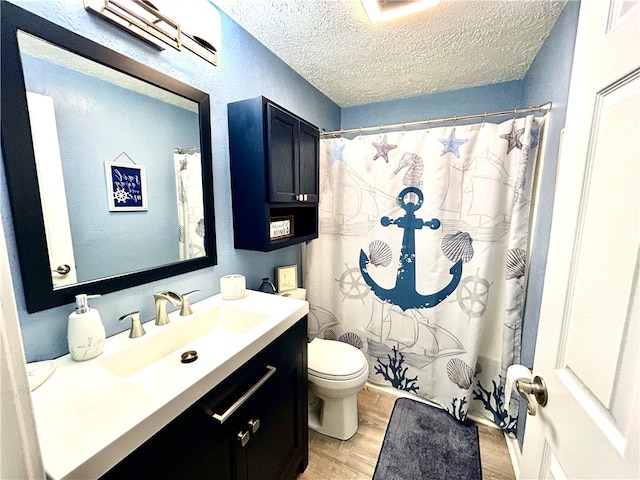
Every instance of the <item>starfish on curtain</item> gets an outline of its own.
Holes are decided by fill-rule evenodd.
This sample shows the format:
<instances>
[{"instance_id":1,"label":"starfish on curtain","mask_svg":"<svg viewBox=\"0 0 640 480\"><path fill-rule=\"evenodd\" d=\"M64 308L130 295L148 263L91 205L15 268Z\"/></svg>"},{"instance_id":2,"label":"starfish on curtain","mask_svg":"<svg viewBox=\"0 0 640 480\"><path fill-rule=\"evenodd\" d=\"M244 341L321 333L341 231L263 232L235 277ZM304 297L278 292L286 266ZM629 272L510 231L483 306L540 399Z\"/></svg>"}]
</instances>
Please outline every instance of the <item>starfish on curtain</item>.
<instances>
[{"instance_id":1,"label":"starfish on curtain","mask_svg":"<svg viewBox=\"0 0 640 480\"><path fill-rule=\"evenodd\" d=\"M507 155L515 148L522 149L522 143L520 139L524 133L524 128L518 130L515 120L512 124L511 131L507 134L500 135L500 138L506 139L508 143L507 148Z\"/></svg>"},{"instance_id":2,"label":"starfish on curtain","mask_svg":"<svg viewBox=\"0 0 640 480\"><path fill-rule=\"evenodd\" d=\"M393 150L393 149L397 148L397 145L389 144L387 142L387 137L386 133L383 137L382 142L378 143L376 142L372 142L371 145L375 147L377 151L372 160L373 161L380 157L384 159L387 164L389 162L388 155L389 151Z\"/></svg>"},{"instance_id":3,"label":"starfish on curtain","mask_svg":"<svg viewBox=\"0 0 640 480\"><path fill-rule=\"evenodd\" d=\"M470 140L466 139L460 139L456 138L455 133L455 127L448 138L439 138L438 141L442 143L444 147L440 155L443 156L448 153L452 153L454 155L458 158L460 158L459 147Z\"/></svg>"},{"instance_id":4,"label":"starfish on curtain","mask_svg":"<svg viewBox=\"0 0 640 480\"><path fill-rule=\"evenodd\" d=\"M343 156L343 151L345 148L346 144L342 142L342 139L332 139L329 146L327 151L329 158L331 162L338 161L344 161Z\"/></svg>"}]
</instances>

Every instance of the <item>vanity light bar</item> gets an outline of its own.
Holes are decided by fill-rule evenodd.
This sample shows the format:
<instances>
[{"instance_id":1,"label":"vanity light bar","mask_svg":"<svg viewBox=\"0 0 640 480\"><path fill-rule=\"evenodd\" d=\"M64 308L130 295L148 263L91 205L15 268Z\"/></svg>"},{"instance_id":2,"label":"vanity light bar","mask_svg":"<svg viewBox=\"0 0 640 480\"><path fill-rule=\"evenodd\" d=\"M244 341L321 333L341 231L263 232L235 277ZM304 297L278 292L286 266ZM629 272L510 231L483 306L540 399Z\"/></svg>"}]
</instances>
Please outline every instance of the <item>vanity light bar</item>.
<instances>
[{"instance_id":1,"label":"vanity light bar","mask_svg":"<svg viewBox=\"0 0 640 480\"><path fill-rule=\"evenodd\" d=\"M175 30L180 28L177 24L159 13L154 13L142 2L134 0L124 0L129 6L114 0L84 0L85 9L100 16L119 27L135 35L156 48L163 51L166 44L180 51L179 35L173 35L164 30L161 26L162 22L166 23L168 27Z\"/></svg>"},{"instance_id":2,"label":"vanity light bar","mask_svg":"<svg viewBox=\"0 0 640 480\"><path fill-rule=\"evenodd\" d=\"M181 34L182 46L196 55L212 64L217 66L217 49L210 43L204 39L195 35L192 35L182 30Z\"/></svg>"},{"instance_id":3,"label":"vanity light bar","mask_svg":"<svg viewBox=\"0 0 640 480\"><path fill-rule=\"evenodd\" d=\"M163 14L150 2L146 0L83 0L84 6L86 10L99 16L148 43L159 50L164 50L166 45L180 51L183 47L212 64L217 66L217 51L215 47L205 40L199 37L191 35L181 29L180 25Z\"/></svg>"}]
</instances>

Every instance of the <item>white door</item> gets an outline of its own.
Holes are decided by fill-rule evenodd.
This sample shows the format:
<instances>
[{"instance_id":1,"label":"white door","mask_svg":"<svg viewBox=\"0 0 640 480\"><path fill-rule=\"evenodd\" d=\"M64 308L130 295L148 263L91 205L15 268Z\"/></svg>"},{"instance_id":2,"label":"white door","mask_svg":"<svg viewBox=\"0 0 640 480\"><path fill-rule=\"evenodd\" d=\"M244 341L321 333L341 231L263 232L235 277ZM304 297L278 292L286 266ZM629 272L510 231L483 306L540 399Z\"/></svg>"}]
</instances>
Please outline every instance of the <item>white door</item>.
<instances>
[{"instance_id":1,"label":"white door","mask_svg":"<svg viewBox=\"0 0 640 480\"><path fill-rule=\"evenodd\" d=\"M566 124L559 164L552 227L533 374L545 379L548 389L548 404L527 419L520 478L562 478L579 479L640 478L638 431L638 409L639 357L638 326L640 322L639 265L640 227L640 2L585 0L581 5Z\"/></svg>"},{"instance_id":2,"label":"white door","mask_svg":"<svg viewBox=\"0 0 640 480\"><path fill-rule=\"evenodd\" d=\"M27 92L27 97L35 156L45 227L50 265L52 273L52 280L54 288L77 283L76 268L67 205L66 195L53 101L52 97L31 92Z\"/></svg>"}]
</instances>

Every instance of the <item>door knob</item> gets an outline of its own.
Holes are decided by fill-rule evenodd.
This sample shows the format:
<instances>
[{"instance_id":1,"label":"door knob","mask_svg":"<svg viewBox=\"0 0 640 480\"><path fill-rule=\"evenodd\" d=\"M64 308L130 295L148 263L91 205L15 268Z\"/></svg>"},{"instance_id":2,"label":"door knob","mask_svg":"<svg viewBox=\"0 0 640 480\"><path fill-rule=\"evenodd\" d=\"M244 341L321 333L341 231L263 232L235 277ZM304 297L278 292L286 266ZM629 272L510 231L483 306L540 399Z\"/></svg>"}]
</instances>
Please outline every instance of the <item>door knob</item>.
<instances>
[{"instance_id":1,"label":"door knob","mask_svg":"<svg viewBox=\"0 0 640 480\"><path fill-rule=\"evenodd\" d=\"M242 447L246 446L250 439L250 433L249 431L243 432L242 431L238 433L237 437Z\"/></svg>"},{"instance_id":2,"label":"door knob","mask_svg":"<svg viewBox=\"0 0 640 480\"><path fill-rule=\"evenodd\" d=\"M71 271L71 267L69 265L65 264L61 265L60 265L54 270L51 271L53 272L62 275L66 275Z\"/></svg>"},{"instance_id":3,"label":"door knob","mask_svg":"<svg viewBox=\"0 0 640 480\"><path fill-rule=\"evenodd\" d=\"M516 381L516 389L521 396L527 400L527 410L530 416L535 416L537 412L536 403L542 407L543 407L547 404L548 394L546 384L542 378L536 375L532 381L525 379L520 379Z\"/></svg>"}]
</instances>

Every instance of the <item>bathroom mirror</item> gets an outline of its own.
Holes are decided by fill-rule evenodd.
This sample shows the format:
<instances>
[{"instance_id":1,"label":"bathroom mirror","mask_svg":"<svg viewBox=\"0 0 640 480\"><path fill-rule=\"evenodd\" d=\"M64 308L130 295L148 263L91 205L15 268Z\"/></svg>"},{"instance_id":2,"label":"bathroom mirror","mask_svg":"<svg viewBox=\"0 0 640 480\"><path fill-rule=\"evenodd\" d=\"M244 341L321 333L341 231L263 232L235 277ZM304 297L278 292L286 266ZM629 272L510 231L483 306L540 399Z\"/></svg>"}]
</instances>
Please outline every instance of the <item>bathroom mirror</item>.
<instances>
[{"instance_id":1,"label":"bathroom mirror","mask_svg":"<svg viewBox=\"0 0 640 480\"><path fill-rule=\"evenodd\" d=\"M27 310L33 312L73 302L76 293L107 293L216 264L212 176L210 106L209 95L71 32L14 5L2 1L1 105L3 155Z\"/></svg>"}]
</instances>

